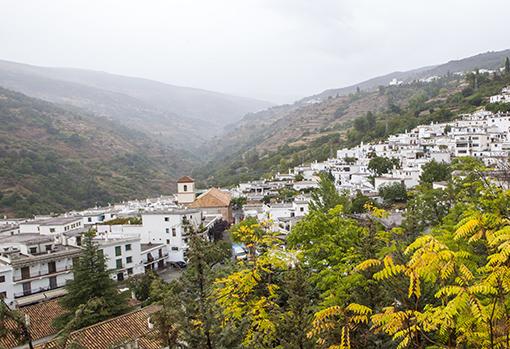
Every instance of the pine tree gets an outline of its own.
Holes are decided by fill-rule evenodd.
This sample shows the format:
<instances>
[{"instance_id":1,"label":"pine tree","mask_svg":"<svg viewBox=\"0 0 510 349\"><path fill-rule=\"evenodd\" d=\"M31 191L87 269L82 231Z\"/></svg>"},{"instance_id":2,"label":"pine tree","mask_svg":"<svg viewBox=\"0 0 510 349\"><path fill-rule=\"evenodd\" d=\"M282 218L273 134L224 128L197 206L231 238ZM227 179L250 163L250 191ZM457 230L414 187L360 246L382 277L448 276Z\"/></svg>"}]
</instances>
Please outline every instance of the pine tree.
<instances>
[{"instance_id":1,"label":"pine tree","mask_svg":"<svg viewBox=\"0 0 510 349\"><path fill-rule=\"evenodd\" d=\"M509 57L506 57L505 62L505 73L508 74L510 73L510 61Z\"/></svg>"},{"instance_id":2,"label":"pine tree","mask_svg":"<svg viewBox=\"0 0 510 349\"><path fill-rule=\"evenodd\" d=\"M153 284L152 295L162 307L162 311L155 317L157 324L161 331L164 342L171 348L175 347L179 343L185 343L191 348L198 348L211 349L225 347L232 347L224 340L235 341L235 336L225 336L218 315L220 311L211 296L219 265L229 258L230 250L225 244L220 242L214 243L206 240L198 234L191 233L187 255L188 260L187 267L182 276L168 285L161 282Z\"/></svg>"},{"instance_id":3,"label":"pine tree","mask_svg":"<svg viewBox=\"0 0 510 349\"><path fill-rule=\"evenodd\" d=\"M312 192L311 196L310 209L316 211L326 212L330 209L334 208L338 205L342 205L346 206L348 202L347 198L339 194L336 189L333 176L329 173L321 173L320 175L319 188Z\"/></svg>"},{"instance_id":4,"label":"pine tree","mask_svg":"<svg viewBox=\"0 0 510 349\"><path fill-rule=\"evenodd\" d=\"M67 294L62 298L61 303L68 313L56 321L56 325L62 329L65 325L67 330L71 331L75 329L91 325L123 313L128 309L126 295L120 294L113 281L110 277L110 273L106 266L106 258L93 241L94 231L90 231L84 235L83 244L83 251L77 262L73 266L74 280L70 281L66 286ZM71 322L73 325L69 328Z\"/></svg>"}]
</instances>

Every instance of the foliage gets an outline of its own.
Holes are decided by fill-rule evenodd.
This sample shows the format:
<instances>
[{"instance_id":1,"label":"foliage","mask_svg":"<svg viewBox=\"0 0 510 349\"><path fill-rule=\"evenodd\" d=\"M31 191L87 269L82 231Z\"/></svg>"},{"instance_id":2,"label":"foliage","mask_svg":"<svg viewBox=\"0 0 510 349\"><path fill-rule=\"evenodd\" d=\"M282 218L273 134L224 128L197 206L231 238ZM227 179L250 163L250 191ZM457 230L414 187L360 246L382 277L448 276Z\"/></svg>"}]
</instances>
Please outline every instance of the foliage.
<instances>
[{"instance_id":1,"label":"foliage","mask_svg":"<svg viewBox=\"0 0 510 349\"><path fill-rule=\"evenodd\" d=\"M240 209L246 204L247 200L248 199L244 196L241 196L233 198L231 200L232 207L235 209Z\"/></svg>"},{"instance_id":2,"label":"foliage","mask_svg":"<svg viewBox=\"0 0 510 349\"><path fill-rule=\"evenodd\" d=\"M222 320L218 306L211 297L215 278L220 275L217 267L229 259L229 248L224 243L210 242L206 240L199 234L193 232L190 237L187 257L188 263L183 275L178 279L166 285L160 278L151 284L151 297L161 305L162 309L155 317L156 326L160 329L161 338L165 344L171 348L180 348L184 342L187 348L204 348L211 349L215 348L232 347L238 337L230 334L221 327Z\"/></svg>"},{"instance_id":3,"label":"foliage","mask_svg":"<svg viewBox=\"0 0 510 349\"><path fill-rule=\"evenodd\" d=\"M448 181L451 177L451 172L450 165L446 163L442 162L438 162L433 160L424 165L422 168L422 173L420 177L420 183L427 183L432 184L433 182Z\"/></svg>"},{"instance_id":4,"label":"foliage","mask_svg":"<svg viewBox=\"0 0 510 349\"><path fill-rule=\"evenodd\" d=\"M121 314L128 310L126 295L120 293L110 276L110 272L106 267L106 258L93 241L95 232L92 230L84 234L82 247L83 247L82 253L73 265L73 272L74 278L66 284L67 294L61 298L61 305L67 310L66 314L56 320L55 325L60 328L65 328L67 333L73 330L88 326Z\"/></svg>"},{"instance_id":5,"label":"foliage","mask_svg":"<svg viewBox=\"0 0 510 349\"><path fill-rule=\"evenodd\" d=\"M383 157L376 156L369 160L368 169L376 176L380 176L384 174L389 173L394 167L398 167L399 163L398 159L392 158L392 159L384 157Z\"/></svg>"},{"instance_id":6,"label":"foliage","mask_svg":"<svg viewBox=\"0 0 510 349\"><path fill-rule=\"evenodd\" d=\"M328 173L323 172L319 174L319 187L312 192L311 196L311 200L309 204L310 210L313 210L325 212L341 204L347 204L348 200L346 196L340 195L337 191L334 182L334 178Z\"/></svg>"},{"instance_id":7,"label":"foliage","mask_svg":"<svg viewBox=\"0 0 510 349\"><path fill-rule=\"evenodd\" d=\"M155 272L151 271L145 271L144 275L138 275L131 277L128 281L130 290L132 291L134 295L137 300L143 302L143 304L149 304L153 301L150 296L151 287L152 283L158 280L159 276Z\"/></svg>"},{"instance_id":8,"label":"foliage","mask_svg":"<svg viewBox=\"0 0 510 349\"><path fill-rule=\"evenodd\" d=\"M384 185L379 188L379 194L383 199L385 204L403 203L407 201L407 191L405 185L402 183L393 183Z\"/></svg>"},{"instance_id":9,"label":"foliage","mask_svg":"<svg viewBox=\"0 0 510 349\"><path fill-rule=\"evenodd\" d=\"M17 310L10 309L4 301L3 299L0 299L0 340L3 338L14 337L19 344L23 344L27 343L30 349L33 349L32 336L31 338L30 328L27 323L24 314Z\"/></svg>"}]
</instances>

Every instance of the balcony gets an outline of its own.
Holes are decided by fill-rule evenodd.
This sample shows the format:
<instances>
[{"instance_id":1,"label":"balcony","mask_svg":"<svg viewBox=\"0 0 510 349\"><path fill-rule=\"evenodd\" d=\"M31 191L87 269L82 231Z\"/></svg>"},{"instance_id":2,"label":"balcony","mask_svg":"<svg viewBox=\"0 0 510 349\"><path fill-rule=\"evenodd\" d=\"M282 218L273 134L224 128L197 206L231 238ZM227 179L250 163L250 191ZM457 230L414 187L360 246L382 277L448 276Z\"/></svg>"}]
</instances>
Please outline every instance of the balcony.
<instances>
[{"instance_id":1,"label":"balcony","mask_svg":"<svg viewBox=\"0 0 510 349\"><path fill-rule=\"evenodd\" d=\"M30 296L38 294L49 291L57 290L57 289L65 287L65 283L62 283L58 284L54 287L40 287L35 289L27 290L29 291L18 292L14 293L14 298L18 298Z\"/></svg>"},{"instance_id":2,"label":"balcony","mask_svg":"<svg viewBox=\"0 0 510 349\"><path fill-rule=\"evenodd\" d=\"M40 271L36 273L31 273L28 278L27 276L26 278L20 277L13 277L13 282L15 283L32 281L36 279L41 279L47 277L61 274L70 272L72 269L72 267L67 267L60 270L57 270L53 272L42 272Z\"/></svg>"},{"instance_id":3,"label":"balcony","mask_svg":"<svg viewBox=\"0 0 510 349\"><path fill-rule=\"evenodd\" d=\"M160 257L152 259L153 260L147 261L142 261L142 264L145 266L156 263L162 260L166 260L168 258L169 254L167 253Z\"/></svg>"}]
</instances>

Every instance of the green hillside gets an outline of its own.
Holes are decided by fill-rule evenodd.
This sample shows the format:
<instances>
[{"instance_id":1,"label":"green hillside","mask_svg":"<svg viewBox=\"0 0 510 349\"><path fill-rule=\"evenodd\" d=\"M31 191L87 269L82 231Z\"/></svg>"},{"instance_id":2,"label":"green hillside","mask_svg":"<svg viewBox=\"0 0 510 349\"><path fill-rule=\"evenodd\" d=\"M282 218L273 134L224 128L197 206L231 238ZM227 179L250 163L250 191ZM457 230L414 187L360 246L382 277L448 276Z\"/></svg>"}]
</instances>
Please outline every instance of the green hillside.
<instances>
[{"instance_id":1,"label":"green hillside","mask_svg":"<svg viewBox=\"0 0 510 349\"><path fill-rule=\"evenodd\" d=\"M487 74L469 74L464 77L449 74L436 81L428 83L418 82L396 86L381 86L377 91L369 92L360 91L346 96L331 96L323 101L309 104L297 104L275 108L246 117L243 123L215 145L220 150L212 161L200 170L195 171L194 176L209 184L228 185L285 170L297 165L315 160L325 160L329 156L334 156L337 149L385 138L390 135L410 129L420 124L449 121L461 113L470 112L488 103L488 96L498 93L500 89L510 83L509 74L499 74L495 76Z\"/></svg>"},{"instance_id":2,"label":"green hillside","mask_svg":"<svg viewBox=\"0 0 510 349\"><path fill-rule=\"evenodd\" d=\"M176 176L188 170L189 165L185 159L191 157L185 152L172 151L166 146L154 142L141 133L123 127L106 119L70 112L47 102L25 96L25 95L0 88L0 162L0 213L21 216L40 214L87 207L130 198L140 198L174 191L174 180Z\"/></svg>"}]
</instances>

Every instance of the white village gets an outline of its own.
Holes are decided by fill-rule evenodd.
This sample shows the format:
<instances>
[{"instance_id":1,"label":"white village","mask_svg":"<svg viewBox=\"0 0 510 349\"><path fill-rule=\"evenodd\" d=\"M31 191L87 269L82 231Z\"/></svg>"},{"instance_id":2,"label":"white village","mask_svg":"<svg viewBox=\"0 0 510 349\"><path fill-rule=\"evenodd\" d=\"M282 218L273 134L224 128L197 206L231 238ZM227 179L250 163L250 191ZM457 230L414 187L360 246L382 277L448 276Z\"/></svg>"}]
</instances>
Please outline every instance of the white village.
<instances>
[{"instance_id":1,"label":"white village","mask_svg":"<svg viewBox=\"0 0 510 349\"><path fill-rule=\"evenodd\" d=\"M260 180L243 183L232 189L213 188L198 191L192 178L184 176L177 181L177 194L114 204L107 207L68 212L57 216L42 216L0 220L0 294L9 307L16 308L63 296L67 281L73 278L73 260L80 255L82 234L91 229L96 231L95 241L106 257L112 280L121 281L145 272L185 267L188 236L191 231L198 231L206 239L211 239L212 230L220 222L225 222L224 227L248 217L271 221L271 229L284 237L298 220L307 214L311 190L319 186L318 173L329 172L334 178L337 191L353 196L360 192L379 201L380 188L397 183L409 189L419 184L422 167L431 161L450 163L455 157L470 156L480 159L497 173L510 154L510 113L493 113L481 110L467 115L461 115L453 122L422 125L402 133L391 136L384 142L360 145L353 148L338 150L335 158L296 167L285 173L278 173L270 180ZM378 176L369 169L369 163L375 156L398 160L389 172ZM278 192L286 187L300 193L286 201L277 201ZM510 88L504 88L499 95L490 98L491 102L510 102ZM233 258L246 258L246 250L244 246L234 244L232 250ZM434 188L443 188L446 183L436 182ZM237 198L244 198L241 205L233 205ZM122 224L111 224L119 219L124 220ZM398 220L403 213L394 212ZM129 218L139 219L134 224Z\"/></svg>"}]
</instances>

